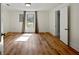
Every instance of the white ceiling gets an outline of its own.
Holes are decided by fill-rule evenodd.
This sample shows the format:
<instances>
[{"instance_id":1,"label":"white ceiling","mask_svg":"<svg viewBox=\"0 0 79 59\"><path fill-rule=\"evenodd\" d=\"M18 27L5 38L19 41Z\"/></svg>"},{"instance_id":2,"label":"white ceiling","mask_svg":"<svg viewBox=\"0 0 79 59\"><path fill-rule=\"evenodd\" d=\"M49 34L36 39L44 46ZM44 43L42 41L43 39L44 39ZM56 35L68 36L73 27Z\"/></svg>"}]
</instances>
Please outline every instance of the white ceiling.
<instances>
[{"instance_id":1,"label":"white ceiling","mask_svg":"<svg viewBox=\"0 0 79 59\"><path fill-rule=\"evenodd\" d=\"M30 7L26 7L25 4L26 3L7 3L11 6L7 6L6 3L3 3L2 6L2 8L5 8L9 10L13 10L26 11L24 10L29 11L35 11L44 10L48 10L53 8L61 4L62 3L31 3L31 6Z\"/></svg>"}]
</instances>

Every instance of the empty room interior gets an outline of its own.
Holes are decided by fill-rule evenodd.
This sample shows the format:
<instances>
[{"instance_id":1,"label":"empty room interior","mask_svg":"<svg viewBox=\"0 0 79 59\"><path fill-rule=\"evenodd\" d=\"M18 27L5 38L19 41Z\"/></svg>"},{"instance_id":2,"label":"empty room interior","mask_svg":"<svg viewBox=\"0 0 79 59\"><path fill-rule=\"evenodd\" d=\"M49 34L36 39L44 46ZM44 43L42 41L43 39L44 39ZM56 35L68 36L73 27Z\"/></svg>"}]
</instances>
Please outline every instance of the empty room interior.
<instances>
[{"instance_id":1,"label":"empty room interior","mask_svg":"<svg viewBox=\"0 0 79 59\"><path fill-rule=\"evenodd\" d=\"M1 31L0 40L0 54L3 55L79 55L79 25L78 27L79 21L79 3L1 3L0 6L0 16L1 20L0 25L1 23L1 28L0 33Z\"/></svg>"}]
</instances>

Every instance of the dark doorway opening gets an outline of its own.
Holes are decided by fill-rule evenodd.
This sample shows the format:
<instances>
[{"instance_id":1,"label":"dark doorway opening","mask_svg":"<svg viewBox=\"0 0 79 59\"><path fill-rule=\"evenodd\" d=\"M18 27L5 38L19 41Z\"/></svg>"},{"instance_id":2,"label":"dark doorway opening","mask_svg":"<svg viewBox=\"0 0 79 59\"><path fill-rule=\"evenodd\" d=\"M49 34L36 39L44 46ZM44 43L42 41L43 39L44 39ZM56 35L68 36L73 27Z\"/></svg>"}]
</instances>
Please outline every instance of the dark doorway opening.
<instances>
[{"instance_id":1,"label":"dark doorway opening","mask_svg":"<svg viewBox=\"0 0 79 59\"><path fill-rule=\"evenodd\" d=\"M56 25L55 24L56 29L56 36L60 38L60 11L58 11L60 10L56 11L56 21L55 19Z\"/></svg>"}]
</instances>

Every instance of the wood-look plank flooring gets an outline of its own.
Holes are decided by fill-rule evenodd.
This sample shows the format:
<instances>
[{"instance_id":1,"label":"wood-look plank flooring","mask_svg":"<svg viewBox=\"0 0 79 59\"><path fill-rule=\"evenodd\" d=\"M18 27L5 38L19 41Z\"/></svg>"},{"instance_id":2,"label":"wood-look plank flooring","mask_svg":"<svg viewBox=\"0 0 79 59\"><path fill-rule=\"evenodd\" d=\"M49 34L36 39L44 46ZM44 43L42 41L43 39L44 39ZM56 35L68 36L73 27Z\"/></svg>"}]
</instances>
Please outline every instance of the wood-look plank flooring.
<instances>
[{"instance_id":1,"label":"wood-look plank flooring","mask_svg":"<svg viewBox=\"0 0 79 59\"><path fill-rule=\"evenodd\" d=\"M4 54L7 55L77 55L78 54L77 51L76 51L70 47L69 47L63 43L63 42L58 39L60 38L55 37L48 33L44 33L34 34L35 33L31 34L32 33L28 34L26 33L24 34L17 33L15 34L11 34L5 38L4 43L5 41L5 45ZM22 41L23 38L24 41Z\"/></svg>"}]
</instances>

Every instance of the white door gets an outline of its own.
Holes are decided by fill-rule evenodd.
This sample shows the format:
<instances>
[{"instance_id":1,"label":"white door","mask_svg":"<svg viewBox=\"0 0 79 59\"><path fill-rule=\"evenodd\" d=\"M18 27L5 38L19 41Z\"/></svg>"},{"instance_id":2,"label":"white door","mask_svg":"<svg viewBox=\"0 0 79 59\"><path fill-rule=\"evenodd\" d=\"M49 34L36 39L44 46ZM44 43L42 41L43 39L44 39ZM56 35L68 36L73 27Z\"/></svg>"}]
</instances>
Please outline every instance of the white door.
<instances>
[{"instance_id":1,"label":"white door","mask_svg":"<svg viewBox=\"0 0 79 59\"><path fill-rule=\"evenodd\" d=\"M68 7L67 6L60 9L60 40L61 40L66 44L68 45Z\"/></svg>"},{"instance_id":2,"label":"white door","mask_svg":"<svg viewBox=\"0 0 79 59\"><path fill-rule=\"evenodd\" d=\"M25 23L25 32L35 32L35 12L26 12Z\"/></svg>"},{"instance_id":3,"label":"white door","mask_svg":"<svg viewBox=\"0 0 79 59\"><path fill-rule=\"evenodd\" d=\"M0 5L0 52L2 55L4 51L3 47L4 49L4 47L3 38L4 40L3 35L4 37L3 30L3 25L1 17L1 2Z\"/></svg>"}]
</instances>

